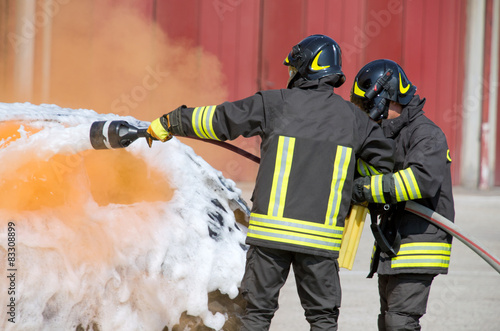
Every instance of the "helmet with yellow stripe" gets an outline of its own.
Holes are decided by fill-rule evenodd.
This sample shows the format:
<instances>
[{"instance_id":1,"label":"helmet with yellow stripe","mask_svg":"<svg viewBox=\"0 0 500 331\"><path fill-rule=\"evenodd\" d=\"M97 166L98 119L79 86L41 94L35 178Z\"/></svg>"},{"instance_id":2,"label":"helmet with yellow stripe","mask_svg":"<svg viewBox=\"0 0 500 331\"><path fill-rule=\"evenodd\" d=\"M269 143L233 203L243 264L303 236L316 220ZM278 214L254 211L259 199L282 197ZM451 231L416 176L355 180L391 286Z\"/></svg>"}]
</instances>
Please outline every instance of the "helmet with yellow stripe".
<instances>
[{"instance_id":1,"label":"helmet with yellow stripe","mask_svg":"<svg viewBox=\"0 0 500 331\"><path fill-rule=\"evenodd\" d=\"M387 114L390 100L396 102L404 106L410 102L416 91L417 87L410 82L402 68L396 62L386 59L379 59L366 64L358 73L355 78L351 92L351 101L369 114L372 119L377 120L387 118Z\"/></svg>"},{"instance_id":2,"label":"helmet with yellow stripe","mask_svg":"<svg viewBox=\"0 0 500 331\"><path fill-rule=\"evenodd\" d=\"M289 79L287 83L287 88L292 88L297 79L302 78L306 80L316 80L328 76L335 75L334 87L340 87L345 81L345 76L342 71L341 51L340 47L334 40L327 36L318 34L307 37L294 46L286 58L283 64L289 67Z\"/></svg>"}]
</instances>

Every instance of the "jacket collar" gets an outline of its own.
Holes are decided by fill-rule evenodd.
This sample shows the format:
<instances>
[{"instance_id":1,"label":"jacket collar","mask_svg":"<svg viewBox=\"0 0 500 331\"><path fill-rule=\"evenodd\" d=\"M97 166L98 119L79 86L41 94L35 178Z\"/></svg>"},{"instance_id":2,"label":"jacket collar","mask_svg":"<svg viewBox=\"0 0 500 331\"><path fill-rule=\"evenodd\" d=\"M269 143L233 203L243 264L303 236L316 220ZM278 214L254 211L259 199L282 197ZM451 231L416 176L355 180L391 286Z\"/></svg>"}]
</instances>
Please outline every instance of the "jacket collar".
<instances>
[{"instance_id":1,"label":"jacket collar","mask_svg":"<svg viewBox=\"0 0 500 331\"><path fill-rule=\"evenodd\" d=\"M301 77L293 84L293 87L297 87L303 89L324 89L333 90L334 85L335 83L338 79L335 75L331 75L315 80L307 80Z\"/></svg>"},{"instance_id":2,"label":"jacket collar","mask_svg":"<svg viewBox=\"0 0 500 331\"><path fill-rule=\"evenodd\" d=\"M426 101L426 98L420 99L419 95L415 95L410 102L410 103L403 108L400 116L396 118L392 119L386 119L382 121L382 128L386 137L391 138L396 137L403 128L418 117L424 115L423 107Z\"/></svg>"}]
</instances>

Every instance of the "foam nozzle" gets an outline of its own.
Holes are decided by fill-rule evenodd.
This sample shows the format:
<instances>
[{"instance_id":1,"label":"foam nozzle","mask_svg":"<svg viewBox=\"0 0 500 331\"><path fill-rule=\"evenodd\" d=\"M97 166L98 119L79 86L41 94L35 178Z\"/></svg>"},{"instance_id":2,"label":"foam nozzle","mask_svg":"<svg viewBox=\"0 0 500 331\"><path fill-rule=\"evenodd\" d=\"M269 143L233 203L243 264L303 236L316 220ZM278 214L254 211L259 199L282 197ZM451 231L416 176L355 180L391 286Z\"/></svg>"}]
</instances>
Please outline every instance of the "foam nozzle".
<instances>
[{"instance_id":1,"label":"foam nozzle","mask_svg":"<svg viewBox=\"0 0 500 331\"><path fill-rule=\"evenodd\" d=\"M128 147L129 145L140 137L146 137L147 135L146 129L140 129L132 125L125 121L118 120L116 121L99 121L93 122L90 128L90 141L93 148L98 150L101 149L115 149Z\"/></svg>"}]
</instances>

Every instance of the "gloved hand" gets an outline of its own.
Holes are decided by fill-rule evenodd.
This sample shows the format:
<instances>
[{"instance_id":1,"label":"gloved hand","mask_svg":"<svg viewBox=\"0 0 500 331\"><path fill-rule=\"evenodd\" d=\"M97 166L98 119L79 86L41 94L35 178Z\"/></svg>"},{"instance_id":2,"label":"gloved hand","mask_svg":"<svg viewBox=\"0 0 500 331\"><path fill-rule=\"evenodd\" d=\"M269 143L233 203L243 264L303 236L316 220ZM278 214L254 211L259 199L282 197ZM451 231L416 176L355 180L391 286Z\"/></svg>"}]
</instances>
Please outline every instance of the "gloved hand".
<instances>
[{"instance_id":1,"label":"gloved hand","mask_svg":"<svg viewBox=\"0 0 500 331\"><path fill-rule=\"evenodd\" d=\"M153 139L156 139L165 142L169 140L173 137L171 133L168 130L168 117L160 117L151 122L150 126L148 127L147 132L147 133L151 136L146 138L146 139L149 146L151 148ZM166 125L167 127L164 126Z\"/></svg>"},{"instance_id":2,"label":"gloved hand","mask_svg":"<svg viewBox=\"0 0 500 331\"><path fill-rule=\"evenodd\" d=\"M369 176L365 176L367 177L360 177L354 180L353 184L352 195L351 199L353 203L358 204L360 204L366 201L370 202L374 202L370 200L373 200L371 196L371 180Z\"/></svg>"}]
</instances>

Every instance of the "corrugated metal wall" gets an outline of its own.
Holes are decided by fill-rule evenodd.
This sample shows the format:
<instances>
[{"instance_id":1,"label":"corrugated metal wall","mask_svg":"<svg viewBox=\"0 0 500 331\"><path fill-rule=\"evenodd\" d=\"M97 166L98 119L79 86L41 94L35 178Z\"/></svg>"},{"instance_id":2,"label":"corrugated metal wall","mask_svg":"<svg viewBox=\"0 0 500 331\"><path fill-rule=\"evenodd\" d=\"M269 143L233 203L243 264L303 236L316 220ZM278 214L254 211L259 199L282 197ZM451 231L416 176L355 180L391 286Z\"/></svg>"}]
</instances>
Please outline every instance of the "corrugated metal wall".
<instances>
[{"instance_id":1,"label":"corrugated metal wall","mask_svg":"<svg viewBox=\"0 0 500 331\"><path fill-rule=\"evenodd\" d=\"M287 78L279 64L293 43L310 34L317 33L328 34L339 43L343 51L343 67L348 81L336 91L347 99L355 75L361 66L372 60L379 58L389 58L401 64L410 79L418 88L418 94L427 99L425 110L429 117L442 127L447 137L454 163L459 164L461 157L460 153L463 70L463 49L464 45L466 1L445 0L441 1L426 0L418 1L306 1L296 0L280 6L279 1L265 2L262 20L264 31L281 32L263 35L262 74L263 88L281 87ZM459 166L453 166L454 182L458 183Z\"/></svg>"},{"instance_id":2,"label":"corrugated metal wall","mask_svg":"<svg viewBox=\"0 0 500 331\"><path fill-rule=\"evenodd\" d=\"M337 92L347 98L354 76L362 65L377 58L389 58L401 64L414 84L418 87L418 93L427 99L425 111L446 133L455 165L460 162L460 154L463 65L466 1L445 0L439 1L427 0L415 1L382 0L372 1L362 0L350 1L334 0L240 1L220 0L214 1L186 0L181 5L174 1L157 2L156 19L173 38L185 38L217 55L223 64L224 73L227 78L230 100L238 99L254 93L258 89L282 88L287 80L285 68L281 64L293 44L310 34L321 33L329 35L341 45L343 52L343 68L348 80ZM458 182L458 167L453 166L453 179Z\"/></svg>"},{"instance_id":3,"label":"corrugated metal wall","mask_svg":"<svg viewBox=\"0 0 500 331\"><path fill-rule=\"evenodd\" d=\"M259 1L243 1L239 0L227 1L211 1L190 0L186 1L156 1L155 19L171 38L183 38L211 53L216 55L221 62L230 98L239 98L254 92L256 88L259 32Z\"/></svg>"},{"instance_id":4,"label":"corrugated metal wall","mask_svg":"<svg viewBox=\"0 0 500 331\"><path fill-rule=\"evenodd\" d=\"M178 53L159 52L155 43L155 22L176 46L183 45L200 55L184 54L192 63L186 63L177 57L158 59L153 57L155 62L167 67L174 66L179 74L194 75L188 68L202 69L206 66L215 66L212 71L222 72L222 77L214 77L214 84L223 84L225 91L212 96L215 104L223 97L231 101L248 96L260 89L283 88L287 79L287 72L282 62L293 45L310 34L321 33L329 35L339 43L343 51L343 68L348 81L336 91L347 99L353 79L359 68L369 61L378 58L390 58L400 63L410 79L418 88L418 93L427 99L426 112L446 133L454 161L453 172L454 181L457 185L460 160L464 42L467 0L349 0L210 0L95 0L83 2L63 0L50 0L57 11L48 12L53 31L51 91L72 87L81 94L70 100L67 93L56 97L53 92L48 99L41 98L38 85L31 100L16 100L0 93L4 101L57 102L64 106L91 108L101 112L110 112L121 109L141 119L146 119L181 102L194 106L196 102L210 102L210 95L198 99L192 95L184 101L173 91L176 83L166 79L171 84L166 91L145 91L140 82L144 75L146 64L139 55L131 56L127 65L131 68L137 66L139 85L120 85L120 78L131 73L118 70L112 60L123 61L134 51L161 56ZM234 180L253 180L257 167L244 160L228 165L229 160L213 148L186 141L195 147L196 151ZM130 22L111 16L124 8L138 14L144 22L136 26L144 28L151 25L149 36L133 37ZM195 96L211 89L210 78L190 85ZM55 70L78 52L78 64L63 73ZM258 140L238 140L236 144L258 154ZM10 75L12 60L4 60L0 73L5 76ZM7 10L11 13L16 1L6 0L1 8L4 17ZM103 35L114 31L111 22L118 28L115 38L105 42ZM91 101L99 96L114 96L100 103ZM7 53L8 41L4 33L2 53ZM13 23L9 14L9 22L1 24L0 28L5 29ZM66 46L77 41L81 47L74 49ZM219 63L202 60L214 55ZM74 30L73 37L56 37ZM131 39L129 44L118 45L114 43ZM39 24L38 30L46 29L45 24ZM127 97L135 97L132 102L124 97L124 91ZM47 0L37 0L38 7ZM101 63L102 58L108 58L109 63ZM8 85L5 78L0 86ZM36 34L36 40L39 45L40 36ZM41 80L35 77L35 84Z\"/></svg>"}]
</instances>

